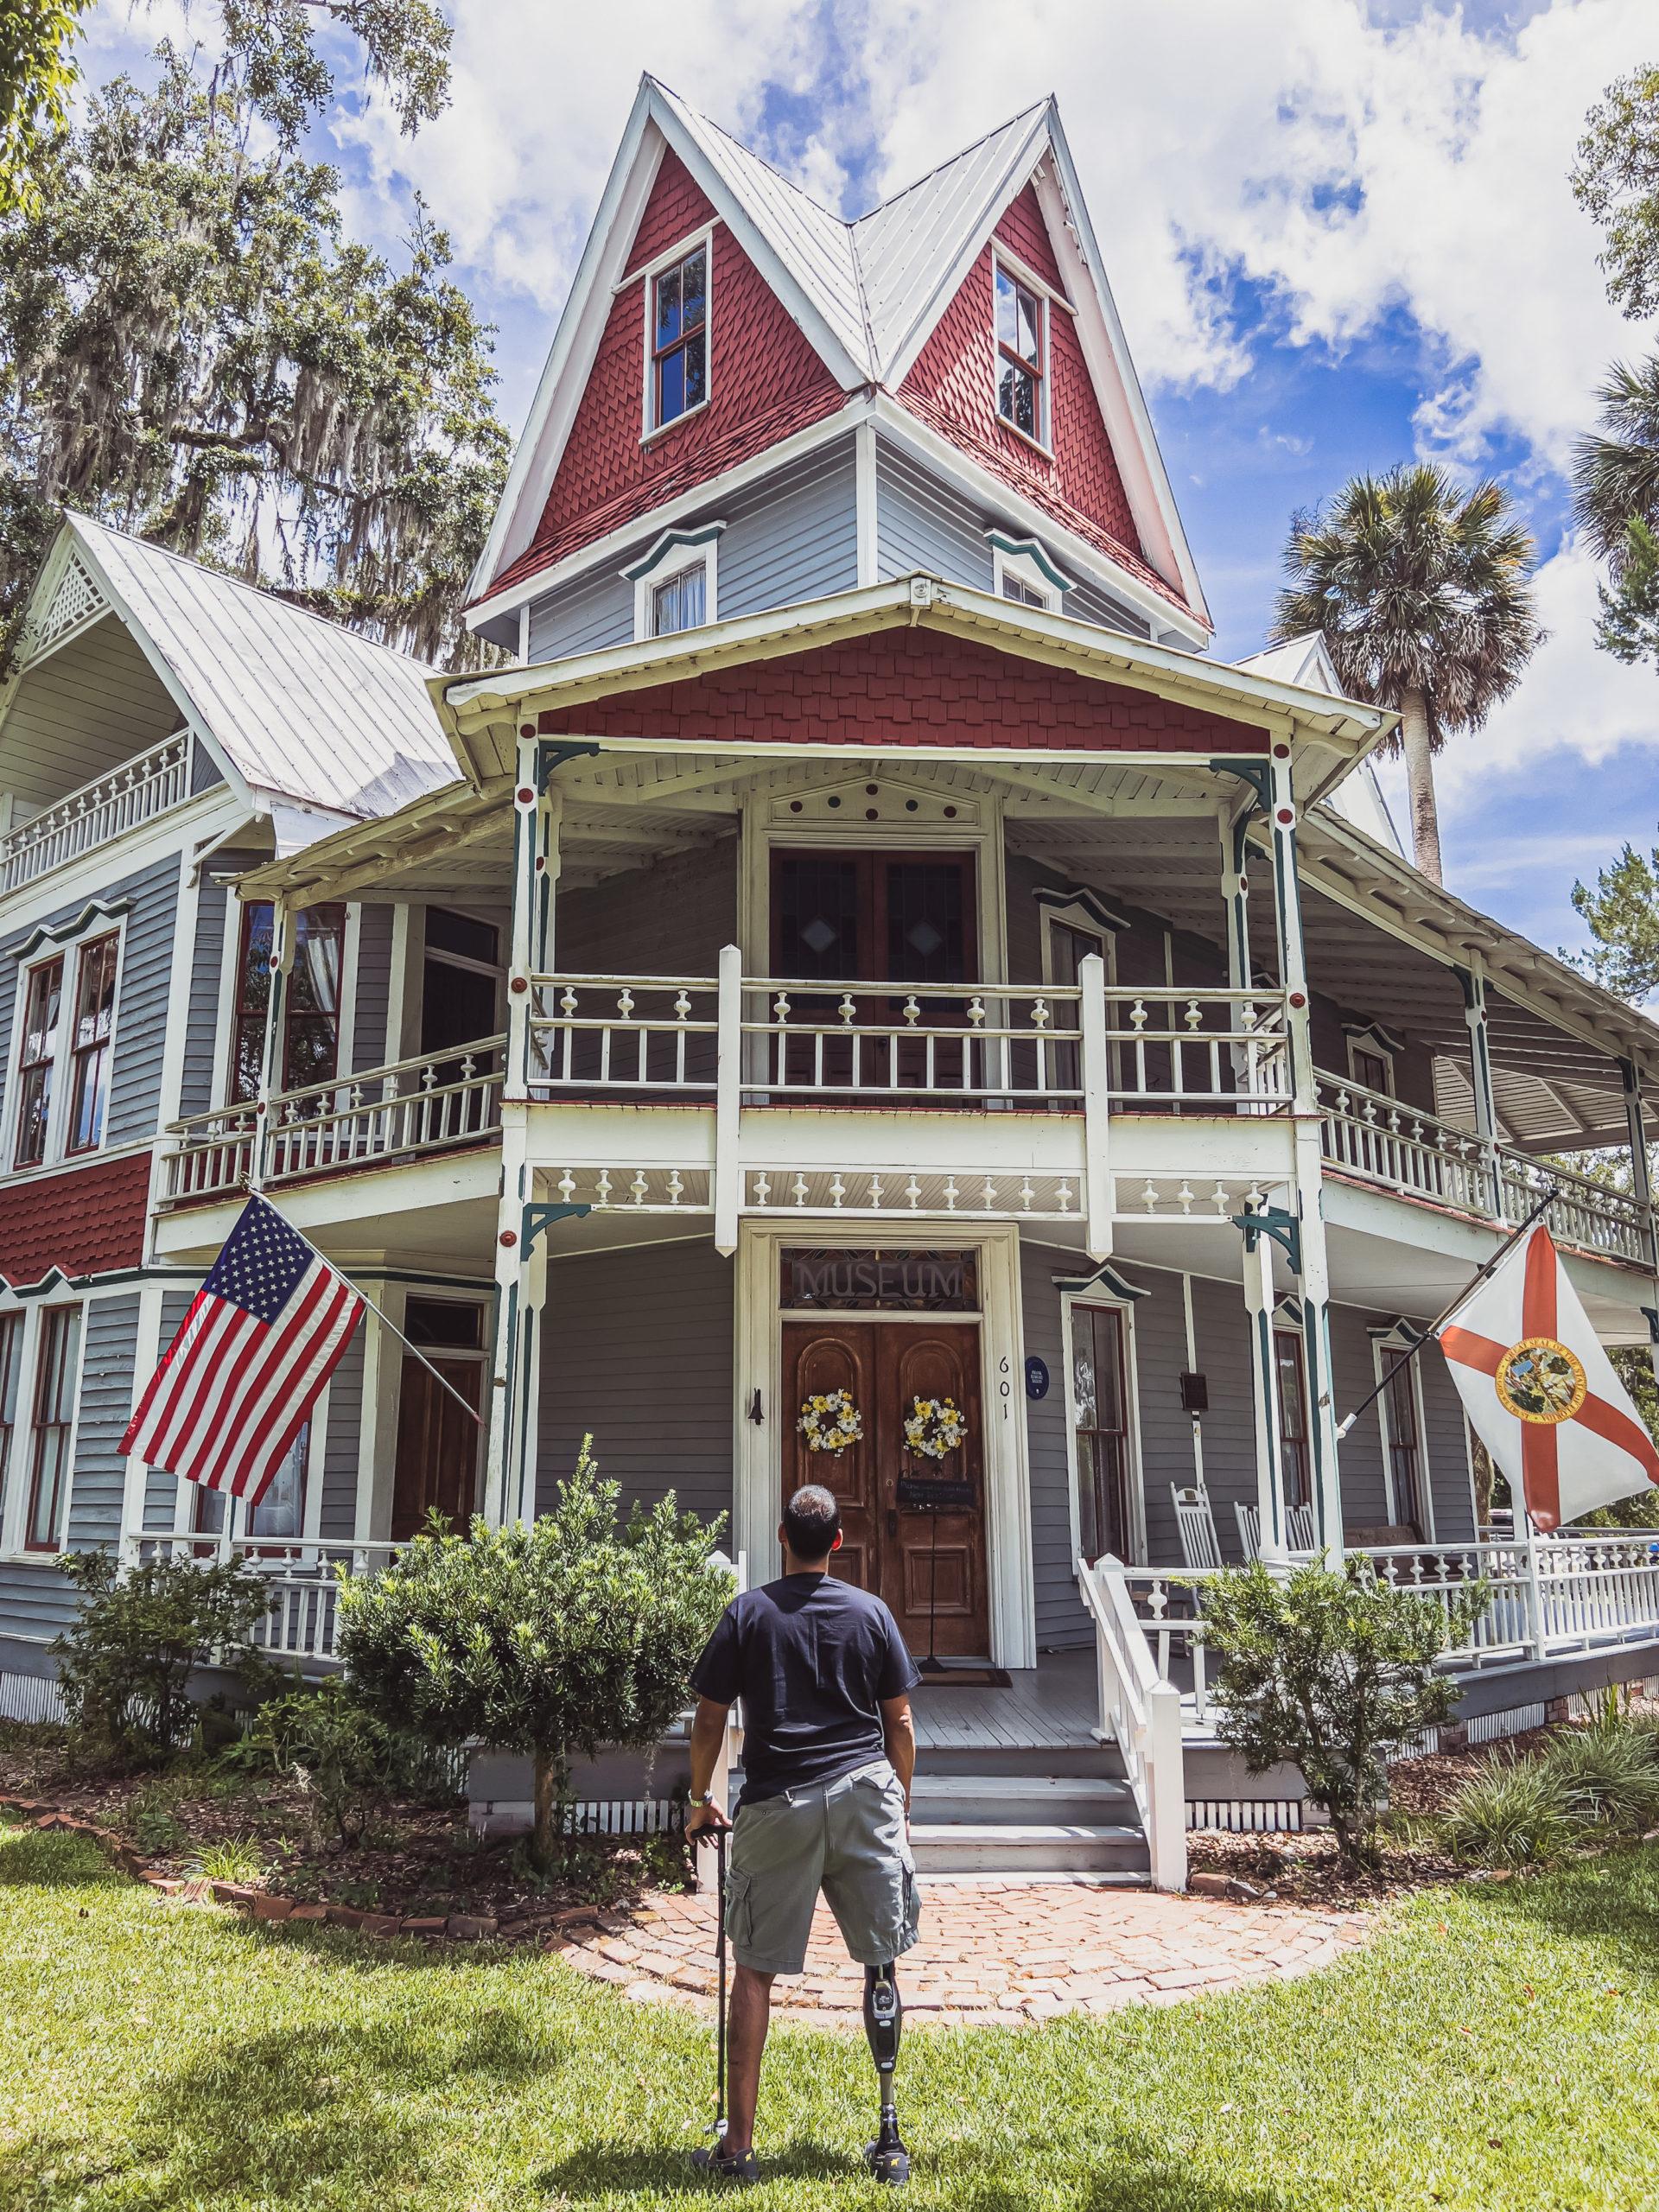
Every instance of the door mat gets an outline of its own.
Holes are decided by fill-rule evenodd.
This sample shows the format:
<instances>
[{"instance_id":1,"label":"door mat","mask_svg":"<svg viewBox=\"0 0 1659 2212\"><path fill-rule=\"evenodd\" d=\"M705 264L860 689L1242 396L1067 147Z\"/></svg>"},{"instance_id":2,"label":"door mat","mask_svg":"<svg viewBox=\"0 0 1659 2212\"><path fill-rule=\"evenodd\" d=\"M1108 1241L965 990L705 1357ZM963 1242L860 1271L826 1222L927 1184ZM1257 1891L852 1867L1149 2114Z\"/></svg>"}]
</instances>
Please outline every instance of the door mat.
<instances>
[{"instance_id":1,"label":"door mat","mask_svg":"<svg viewBox=\"0 0 1659 2212\"><path fill-rule=\"evenodd\" d=\"M1007 1670L987 1662L945 1660L931 1668L920 1661L923 1688L1007 1688L1012 1687L1011 1677Z\"/></svg>"}]
</instances>

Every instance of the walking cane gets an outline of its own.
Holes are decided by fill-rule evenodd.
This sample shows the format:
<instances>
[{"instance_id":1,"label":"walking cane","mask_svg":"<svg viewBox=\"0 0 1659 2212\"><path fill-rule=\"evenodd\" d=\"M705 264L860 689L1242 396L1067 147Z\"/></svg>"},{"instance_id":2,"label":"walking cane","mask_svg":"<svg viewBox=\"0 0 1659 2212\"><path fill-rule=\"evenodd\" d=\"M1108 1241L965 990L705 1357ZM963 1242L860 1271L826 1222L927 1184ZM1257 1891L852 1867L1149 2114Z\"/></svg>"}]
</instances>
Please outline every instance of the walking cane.
<instances>
[{"instance_id":1,"label":"walking cane","mask_svg":"<svg viewBox=\"0 0 1659 2212\"><path fill-rule=\"evenodd\" d=\"M713 2146L696 2149L691 2154L692 2165L706 2171L721 2154L728 2127L727 2085L728 1937L725 1914L726 1869L728 1830L721 1827L713 1831L717 1867L717 2025L716 2114L709 2130L714 2138Z\"/></svg>"}]
</instances>

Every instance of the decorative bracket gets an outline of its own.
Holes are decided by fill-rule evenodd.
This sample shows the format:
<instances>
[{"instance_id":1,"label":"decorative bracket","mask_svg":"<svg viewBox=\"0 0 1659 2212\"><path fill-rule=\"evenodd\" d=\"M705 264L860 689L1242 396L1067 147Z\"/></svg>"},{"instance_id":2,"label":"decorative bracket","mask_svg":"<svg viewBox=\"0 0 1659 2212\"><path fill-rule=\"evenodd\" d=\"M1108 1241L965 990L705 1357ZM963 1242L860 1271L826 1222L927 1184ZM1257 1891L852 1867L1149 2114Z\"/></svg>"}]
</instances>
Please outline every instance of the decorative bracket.
<instances>
[{"instance_id":1,"label":"decorative bracket","mask_svg":"<svg viewBox=\"0 0 1659 2212\"><path fill-rule=\"evenodd\" d=\"M584 1217L591 1211L589 1205L533 1202L524 1206L523 1218L522 1254L524 1262L528 1262L537 1238L558 1221L567 1217Z\"/></svg>"},{"instance_id":2,"label":"decorative bracket","mask_svg":"<svg viewBox=\"0 0 1659 2212\"><path fill-rule=\"evenodd\" d=\"M1302 1272L1300 1222L1294 1214L1281 1208L1268 1207L1258 1212L1247 1212L1230 1218L1243 1234L1246 1254L1255 1253L1259 1237L1265 1236L1281 1247L1294 1274L1300 1277Z\"/></svg>"},{"instance_id":3,"label":"decorative bracket","mask_svg":"<svg viewBox=\"0 0 1659 2212\"><path fill-rule=\"evenodd\" d=\"M1264 812L1271 810L1271 766L1268 761L1215 756L1206 763L1211 772L1230 773L1246 784L1255 794L1256 806Z\"/></svg>"},{"instance_id":4,"label":"decorative bracket","mask_svg":"<svg viewBox=\"0 0 1659 2212\"><path fill-rule=\"evenodd\" d=\"M572 759L598 755L601 749L597 742L591 741L538 741L536 751L536 784L538 796L545 794L553 773Z\"/></svg>"}]
</instances>

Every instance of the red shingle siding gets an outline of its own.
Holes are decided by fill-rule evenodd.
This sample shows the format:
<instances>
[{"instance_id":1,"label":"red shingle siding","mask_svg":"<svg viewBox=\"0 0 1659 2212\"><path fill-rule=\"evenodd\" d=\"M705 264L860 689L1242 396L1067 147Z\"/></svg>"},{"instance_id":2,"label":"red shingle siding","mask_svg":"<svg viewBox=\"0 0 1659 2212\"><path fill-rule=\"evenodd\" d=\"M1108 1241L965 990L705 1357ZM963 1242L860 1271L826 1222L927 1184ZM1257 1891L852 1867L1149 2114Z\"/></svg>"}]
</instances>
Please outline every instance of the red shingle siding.
<instances>
[{"instance_id":1,"label":"red shingle siding","mask_svg":"<svg viewBox=\"0 0 1659 2212\"><path fill-rule=\"evenodd\" d=\"M143 1261L152 1155L144 1150L99 1164L74 1166L50 1178L35 1178L0 1190L0 1278L17 1288L39 1283L55 1268L72 1279L138 1266Z\"/></svg>"},{"instance_id":2,"label":"red shingle siding","mask_svg":"<svg viewBox=\"0 0 1659 2212\"><path fill-rule=\"evenodd\" d=\"M715 225L712 250L709 400L706 407L642 445L645 284L639 281L617 295L531 547L493 581L492 592L549 565L649 510L770 447L843 404L842 390L723 223ZM713 208L671 150L664 159L627 259L632 270L709 219Z\"/></svg>"},{"instance_id":3,"label":"red shingle siding","mask_svg":"<svg viewBox=\"0 0 1659 2212\"><path fill-rule=\"evenodd\" d=\"M1106 552L1176 604L1185 604L1146 560L1071 316L1058 308L1048 315L1052 460L1003 423L996 410L992 245L988 245L905 378L898 395L901 404L1066 527ZM1033 188L1028 185L1004 213L995 233L1039 274L1059 288L1058 273Z\"/></svg>"},{"instance_id":4,"label":"red shingle siding","mask_svg":"<svg viewBox=\"0 0 1659 2212\"><path fill-rule=\"evenodd\" d=\"M1083 750L1252 753L1267 750L1262 729L1117 683L1101 682L918 627L898 629L539 715L537 727L542 734L624 735L670 743L776 742L868 743L873 747L980 744Z\"/></svg>"}]
</instances>

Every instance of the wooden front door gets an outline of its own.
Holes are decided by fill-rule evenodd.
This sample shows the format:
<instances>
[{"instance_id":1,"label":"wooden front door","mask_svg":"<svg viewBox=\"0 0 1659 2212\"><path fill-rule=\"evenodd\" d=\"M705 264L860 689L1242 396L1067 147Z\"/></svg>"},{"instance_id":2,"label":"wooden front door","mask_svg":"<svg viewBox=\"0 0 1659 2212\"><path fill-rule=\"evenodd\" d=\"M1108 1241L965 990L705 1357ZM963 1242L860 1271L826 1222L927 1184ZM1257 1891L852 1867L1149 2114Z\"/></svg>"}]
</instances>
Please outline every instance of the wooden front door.
<instances>
[{"instance_id":1,"label":"wooden front door","mask_svg":"<svg viewBox=\"0 0 1659 2212\"><path fill-rule=\"evenodd\" d=\"M826 1317L784 1325L784 1496L812 1481L830 1488L841 1505L844 1540L831 1570L884 1598L915 1655L984 1657L988 1650L982 1414L979 1382L979 1330L972 1324L926 1320L888 1323ZM840 1455L809 1450L798 1426L798 1409L808 1397L839 1389L849 1391L862 1416L863 1438ZM948 1397L964 1411L965 1440L943 1464L919 1459L906 1449L903 1426L915 1400ZM920 1486L931 1474L972 1485L973 1503L933 1510L916 1501Z\"/></svg>"},{"instance_id":2,"label":"wooden front door","mask_svg":"<svg viewBox=\"0 0 1659 2212\"><path fill-rule=\"evenodd\" d=\"M404 1325L408 1336L425 1354L423 1358L407 1352L403 1361L391 1538L404 1541L419 1532L434 1508L464 1533L475 1510L482 1429L464 1408L481 1410L485 1367L484 1319L481 1307L456 1301L410 1298L405 1306ZM465 1400L464 1407L441 1385L438 1376Z\"/></svg>"}]
</instances>

